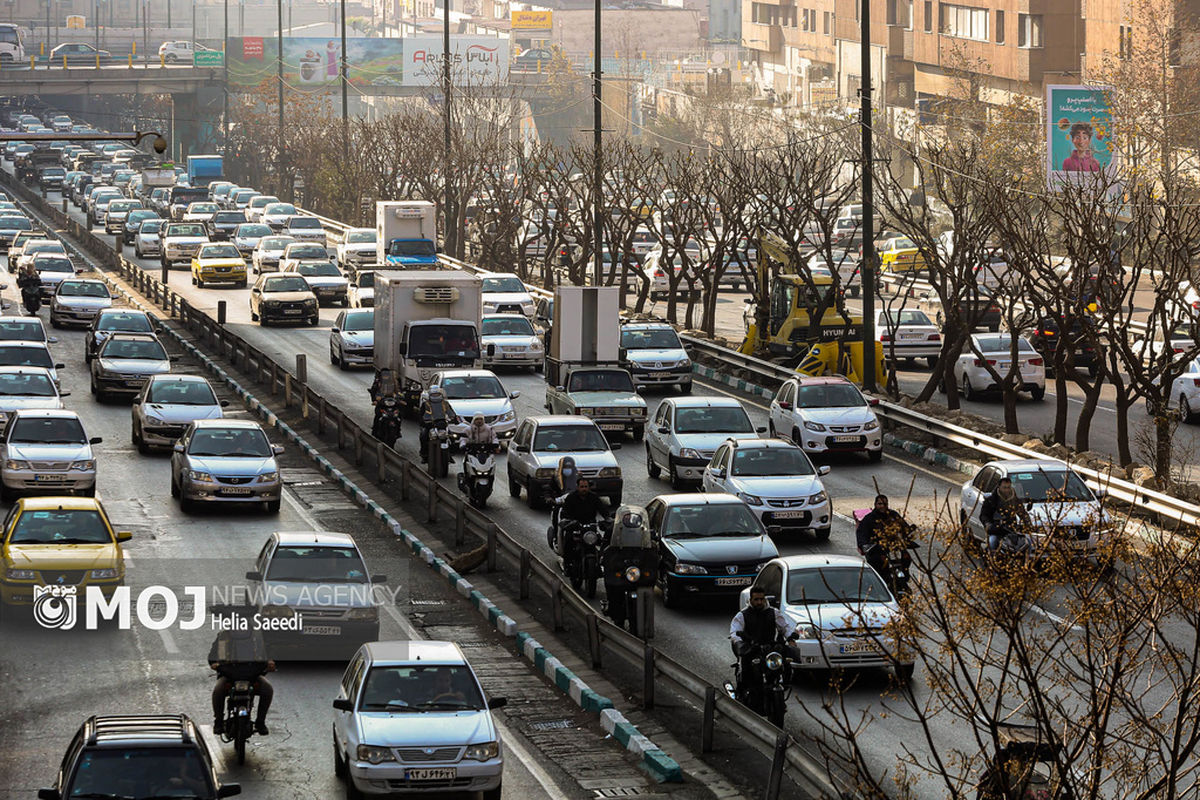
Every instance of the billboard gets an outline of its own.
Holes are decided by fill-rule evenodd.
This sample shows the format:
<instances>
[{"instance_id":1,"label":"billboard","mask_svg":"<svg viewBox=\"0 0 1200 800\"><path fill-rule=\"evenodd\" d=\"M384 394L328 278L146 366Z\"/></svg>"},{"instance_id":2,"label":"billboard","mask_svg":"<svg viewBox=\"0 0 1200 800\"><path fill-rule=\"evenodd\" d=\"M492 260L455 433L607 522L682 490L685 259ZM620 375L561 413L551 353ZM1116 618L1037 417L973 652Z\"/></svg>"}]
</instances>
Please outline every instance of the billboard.
<instances>
[{"instance_id":1,"label":"billboard","mask_svg":"<svg viewBox=\"0 0 1200 800\"><path fill-rule=\"evenodd\" d=\"M452 54L452 79L455 86L470 85L477 86L497 83L507 78L509 62L509 40L491 37L455 35L451 38ZM409 37L404 40L403 86L437 86L442 81L442 36L427 37Z\"/></svg>"},{"instance_id":2,"label":"billboard","mask_svg":"<svg viewBox=\"0 0 1200 800\"><path fill-rule=\"evenodd\" d=\"M283 42L284 81L291 89L315 91L340 91L341 40L336 37L284 37ZM394 38L347 38L346 43L347 77L352 86L400 86L403 67L403 40ZM266 81L275 82L277 73L278 41L275 37L248 37L230 37L228 53L229 84L234 87L252 88Z\"/></svg>"},{"instance_id":3,"label":"billboard","mask_svg":"<svg viewBox=\"0 0 1200 800\"><path fill-rule=\"evenodd\" d=\"M1098 182L1109 182L1114 179L1118 161L1112 136L1111 112L1108 98L1112 88L1103 86L1051 85L1047 87L1047 183L1052 188L1068 183L1079 184L1087 180Z\"/></svg>"},{"instance_id":4,"label":"billboard","mask_svg":"<svg viewBox=\"0 0 1200 800\"><path fill-rule=\"evenodd\" d=\"M514 33L547 32L552 29L552 11L546 10L542 11L511 11L511 28Z\"/></svg>"}]
</instances>

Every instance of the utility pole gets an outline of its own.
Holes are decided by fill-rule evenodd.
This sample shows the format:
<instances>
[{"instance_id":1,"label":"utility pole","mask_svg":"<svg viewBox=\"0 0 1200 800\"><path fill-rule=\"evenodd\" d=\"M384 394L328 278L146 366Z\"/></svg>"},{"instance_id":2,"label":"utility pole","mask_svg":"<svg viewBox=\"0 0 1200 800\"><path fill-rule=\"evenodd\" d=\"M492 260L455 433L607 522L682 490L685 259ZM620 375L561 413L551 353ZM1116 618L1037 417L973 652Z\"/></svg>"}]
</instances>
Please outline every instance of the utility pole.
<instances>
[{"instance_id":1,"label":"utility pole","mask_svg":"<svg viewBox=\"0 0 1200 800\"><path fill-rule=\"evenodd\" d=\"M279 193L280 197L289 196L284 193L283 185L285 160L284 143L284 90L283 67L283 0L277 0L278 27L277 32L278 126L278 155L277 166Z\"/></svg>"},{"instance_id":2,"label":"utility pole","mask_svg":"<svg viewBox=\"0 0 1200 800\"><path fill-rule=\"evenodd\" d=\"M871 392L876 391L875 329L875 259L874 234L872 128L872 87L870 21L870 0L859 0L861 6L860 23L861 87L860 91L861 103L860 117L862 157L863 246L860 267L862 286L862 302L863 390Z\"/></svg>"},{"instance_id":3,"label":"utility pole","mask_svg":"<svg viewBox=\"0 0 1200 800\"><path fill-rule=\"evenodd\" d=\"M343 156L348 165L349 157L349 132L348 109L348 73L347 50L346 17L346 0L340 1L341 51L342 105L343 133Z\"/></svg>"},{"instance_id":4,"label":"utility pole","mask_svg":"<svg viewBox=\"0 0 1200 800\"><path fill-rule=\"evenodd\" d=\"M444 216L445 249L452 254L457 252L455 246L457 238L454 223L456 216L453 206L453 197L451 181L451 92L452 88L450 36L450 0L442 0L444 12L443 17L443 71L444 93L444 151L443 178L445 211Z\"/></svg>"},{"instance_id":5,"label":"utility pole","mask_svg":"<svg viewBox=\"0 0 1200 800\"><path fill-rule=\"evenodd\" d=\"M593 286L602 285L603 210L602 189L602 81L601 58L601 0L594 0L593 108L593 225L594 229ZM613 258L614 268L616 263L614 254Z\"/></svg>"},{"instance_id":6,"label":"utility pole","mask_svg":"<svg viewBox=\"0 0 1200 800\"><path fill-rule=\"evenodd\" d=\"M223 103L223 153L228 156L229 150L229 79L228 62L229 40L229 0L224 0L224 34L222 52L222 59L224 70Z\"/></svg>"}]
</instances>

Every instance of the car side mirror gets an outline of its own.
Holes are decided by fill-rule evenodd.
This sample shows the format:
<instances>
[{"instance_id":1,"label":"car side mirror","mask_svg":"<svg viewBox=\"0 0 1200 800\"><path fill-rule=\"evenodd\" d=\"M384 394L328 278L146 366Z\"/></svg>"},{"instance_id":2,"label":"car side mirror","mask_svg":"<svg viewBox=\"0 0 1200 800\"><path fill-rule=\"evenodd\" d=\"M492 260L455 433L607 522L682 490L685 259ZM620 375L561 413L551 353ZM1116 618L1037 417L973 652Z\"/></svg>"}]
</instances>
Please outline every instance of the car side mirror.
<instances>
[{"instance_id":1,"label":"car side mirror","mask_svg":"<svg viewBox=\"0 0 1200 800\"><path fill-rule=\"evenodd\" d=\"M521 394L519 390L514 390L509 393L509 399L515 399L519 398Z\"/></svg>"},{"instance_id":2,"label":"car side mirror","mask_svg":"<svg viewBox=\"0 0 1200 800\"><path fill-rule=\"evenodd\" d=\"M184 453L184 447L182 443L176 442L173 446L173 452L178 453Z\"/></svg>"},{"instance_id":3,"label":"car side mirror","mask_svg":"<svg viewBox=\"0 0 1200 800\"><path fill-rule=\"evenodd\" d=\"M762 434L767 432L768 428L765 426L757 426L755 429L756 433Z\"/></svg>"},{"instance_id":4,"label":"car side mirror","mask_svg":"<svg viewBox=\"0 0 1200 800\"><path fill-rule=\"evenodd\" d=\"M405 342L401 342L396 345L396 351L399 356L406 356L407 350L407 346Z\"/></svg>"},{"instance_id":5,"label":"car side mirror","mask_svg":"<svg viewBox=\"0 0 1200 800\"><path fill-rule=\"evenodd\" d=\"M724 468L717 468L711 471L712 476L717 479L724 479L726 474Z\"/></svg>"},{"instance_id":6,"label":"car side mirror","mask_svg":"<svg viewBox=\"0 0 1200 800\"><path fill-rule=\"evenodd\" d=\"M65 364L61 363L55 363L54 365L54 369L57 370L65 369Z\"/></svg>"},{"instance_id":7,"label":"car side mirror","mask_svg":"<svg viewBox=\"0 0 1200 800\"><path fill-rule=\"evenodd\" d=\"M830 465L820 465L817 470L817 475L822 476L830 473L831 469Z\"/></svg>"},{"instance_id":8,"label":"car side mirror","mask_svg":"<svg viewBox=\"0 0 1200 800\"><path fill-rule=\"evenodd\" d=\"M666 435L670 433L670 429L669 426L664 425L658 427L657 430L659 434Z\"/></svg>"},{"instance_id":9,"label":"car side mirror","mask_svg":"<svg viewBox=\"0 0 1200 800\"><path fill-rule=\"evenodd\" d=\"M340 329L336 326L331 328L331 333L339 333Z\"/></svg>"},{"instance_id":10,"label":"car side mirror","mask_svg":"<svg viewBox=\"0 0 1200 800\"><path fill-rule=\"evenodd\" d=\"M493 697L488 699L488 709L491 710L502 708L507 705L507 697L502 696L498 697Z\"/></svg>"},{"instance_id":11,"label":"car side mirror","mask_svg":"<svg viewBox=\"0 0 1200 800\"><path fill-rule=\"evenodd\" d=\"M645 392L647 387L643 385L637 385L639 386L635 386L635 391L640 394Z\"/></svg>"},{"instance_id":12,"label":"car side mirror","mask_svg":"<svg viewBox=\"0 0 1200 800\"><path fill-rule=\"evenodd\" d=\"M385 575L376 574L371 576L371 583L383 584L387 582L387 576Z\"/></svg>"},{"instance_id":13,"label":"car side mirror","mask_svg":"<svg viewBox=\"0 0 1200 800\"><path fill-rule=\"evenodd\" d=\"M116 534L116 538L118 542L123 542L130 541L133 537L132 532L128 531L118 531Z\"/></svg>"},{"instance_id":14,"label":"car side mirror","mask_svg":"<svg viewBox=\"0 0 1200 800\"><path fill-rule=\"evenodd\" d=\"M262 581L262 573L258 571L248 571L244 574L246 579L252 581Z\"/></svg>"},{"instance_id":15,"label":"car side mirror","mask_svg":"<svg viewBox=\"0 0 1200 800\"><path fill-rule=\"evenodd\" d=\"M46 340L48 344L49 343L58 343L58 338L53 336L49 336ZM0 285L0 290L8 288L6 284L4 285Z\"/></svg>"},{"instance_id":16,"label":"car side mirror","mask_svg":"<svg viewBox=\"0 0 1200 800\"><path fill-rule=\"evenodd\" d=\"M259 287L255 287L250 291L253 293L257 294L261 292L260 288Z\"/></svg>"},{"instance_id":17,"label":"car side mirror","mask_svg":"<svg viewBox=\"0 0 1200 800\"><path fill-rule=\"evenodd\" d=\"M95 445L100 444L104 441L102 437L93 437L89 439L89 445Z\"/></svg>"},{"instance_id":18,"label":"car side mirror","mask_svg":"<svg viewBox=\"0 0 1200 800\"><path fill-rule=\"evenodd\" d=\"M278 456L284 454L284 446L275 444L271 447L273 455Z\"/></svg>"},{"instance_id":19,"label":"car side mirror","mask_svg":"<svg viewBox=\"0 0 1200 800\"><path fill-rule=\"evenodd\" d=\"M346 698L335 698L332 703L333 708L342 711L352 712L354 708L352 701Z\"/></svg>"},{"instance_id":20,"label":"car side mirror","mask_svg":"<svg viewBox=\"0 0 1200 800\"><path fill-rule=\"evenodd\" d=\"M515 452L522 453L527 453L531 451L528 445L516 445L514 448Z\"/></svg>"},{"instance_id":21,"label":"car side mirror","mask_svg":"<svg viewBox=\"0 0 1200 800\"><path fill-rule=\"evenodd\" d=\"M68 391L69 392L60 392L59 396L61 398L65 397L69 397L72 393Z\"/></svg>"},{"instance_id":22,"label":"car side mirror","mask_svg":"<svg viewBox=\"0 0 1200 800\"><path fill-rule=\"evenodd\" d=\"M241 784L236 783L227 783L229 784L224 784L218 789L217 796L218 798L222 798L240 795L242 790Z\"/></svg>"},{"instance_id":23,"label":"car side mirror","mask_svg":"<svg viewBox=\"0 0 1200 800\"><path fill-rule=\"evenodd\" d=\"M566 390L564 385L559 385L555 387L555 390L559 392L565 392Z\"/></svg>"},{"instance_id":24,"label":"car side mirror","mask_svg":"<svg viewBox=\"0 0 1200 800\"><path fill-rule=\"evenodd\" d=\"M220 400L219 403L222 408L228 407L230 403L229 402L228 400Z\"/></svg>"}]
</instances>

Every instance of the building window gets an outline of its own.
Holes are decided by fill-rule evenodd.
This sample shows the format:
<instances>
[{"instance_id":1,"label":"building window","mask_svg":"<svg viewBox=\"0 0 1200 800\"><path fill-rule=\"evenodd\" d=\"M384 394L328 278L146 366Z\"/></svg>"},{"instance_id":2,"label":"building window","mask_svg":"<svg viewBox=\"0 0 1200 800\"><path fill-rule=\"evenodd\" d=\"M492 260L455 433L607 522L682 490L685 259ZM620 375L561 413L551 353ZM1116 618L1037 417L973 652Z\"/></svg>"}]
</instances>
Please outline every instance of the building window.
<instances>
[{"instance_id":1,"label":"building window","mask_svg":"<svg viewBox=\"0 0 1200 800\"><path fill-rule=\"evenodd\" d=\"M1005 12L1002 10L996 10L995 27L996 25L995 36L995 40L997 44L1005 44Z\"/></svg>"},{"instance_id":2,"label":"building window","mask_svg":"<svg viewBox=\"0 0 1200 800\"><path fill-rule=\"evenodd\" d=\"M984 41L988 41L988 27L989 13L986 9L940 3L939 8L939 32L950 36Z\"/></svg>"},{"instance_id":3,"label":"building window","mask_svg":"<svg viewBox=\"0 0 1200 800\"><path fill-rule=\"evenodd\" d=\"M1119 31L1119 58L1122 60L1130 60L1132 55L1132 27L1121 25Z\"/></svg>"},{"instance_id":4,"label":"building window","mask_svg":"<svg viewBox=\"0 0 1200 800\"><path fill-rule=\"evenodd\" d=\"M824 35L830 35L832 30L833 14L827 11L823 13L823 31Z\"/></svg>"},{"instance_id":5,"label":"building window","mask_svg":"<svg viewBox=\"0 0 1200 800\"><path fill-rule=\"evenodd\" d=\"M780 17L780 7L772 4L760 3L755 2L752 6L752 22L757 24L776 25L781 24Z\"/></svg>"},{"instance_id":6,"label":"building window","mask_svg":"<svg viewBox=\"0 0 1200 800\"><path fill-rule=\"evenodd\" d=\"M932 0L924 0L924 26L923 28L926 33L932 33L933 29L933 5Z\"/></svg>"},{"instance_id":7,"label":"building window","mask_svg":"<svg viewBox=\"0 0 1200 800\"><path fill-rule=\"evenodd\" d=\"M1042 30L1043 16L1039 14L1019 14L1018 23L1018 46L1024 48L1041 48L1043 44Z\"/></svg>"},{"instance_id":8,"label":"building window","mask_svg":"<svg viewBox=\"0 0 1200 800\"><path fill-rule=\"evenodd\" d=\"M913 29L913 22L914 18L913 9L914 9L913 0L904 0L904 12L905 18L903 23L905 28L910 31Z\"/></svg>"},{"instance_id":9,"label":"building window","mask_svg":"<svg viewBox=\"0 0 1200 800\"><path fill-rule=\"evenodd\" d=\"M912 20L912 0L888 0L886 8L887 20L888 25L911 28Z\"/></svg>"}]
</instances>

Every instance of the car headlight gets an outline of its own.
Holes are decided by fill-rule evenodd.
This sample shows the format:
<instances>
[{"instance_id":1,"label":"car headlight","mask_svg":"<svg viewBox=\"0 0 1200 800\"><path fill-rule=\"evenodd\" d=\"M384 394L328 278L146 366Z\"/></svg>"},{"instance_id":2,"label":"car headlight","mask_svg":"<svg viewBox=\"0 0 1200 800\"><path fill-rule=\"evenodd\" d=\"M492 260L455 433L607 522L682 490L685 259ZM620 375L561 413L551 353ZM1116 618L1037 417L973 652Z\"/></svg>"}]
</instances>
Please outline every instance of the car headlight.
<instances>
[{"instance_id":1,"label":"car headlight","mask_svg":"<svg viewBox=\"0 0 1200 800\"><path fill-rule=\"evenodd\" d=\"M187 477L192 480L202 482L213 482L212 475L206 472L202 472L190 469L185 470Z\"/></svg>"},{"instance_id":2,"label":"car headlight","mask_svg":"<svg viewBox=\"0 0 1200 800\"><path fill-rule=\"evenodd\" d=\"M796 631L799 638L807 640L815 640L820 638L820 630L811 624L802 624L797 626Z\"/></svg>"},{"instance_id":3,"label":"car headlight","mask_svg":"<svg viewBox=\"0 0 1200 800\"><path fill-rule=\"evenodd\" d=\"M681 368L689 368L693 365L689 358L685 358L677 361L676 367Z\"/></svg>"},{"instance_id":4,"label":"car headlight","mask_svg":"<svg viewBox=\"0 0 1200 800\"><path fill-rule=\"evenodd\" d=\"M29 469L29 462L21 460L10 459L5 462L5 469L12 470L25 470Z\"/></svg>"},{"instance_id":5,"label":"car headlight","mask_svg":"<svg viewBox=\"0 0 1200 800\"><path fill-rule=\"evenodd\" d=\"M704 575L708 574L708 570L704 567L699 565L681 562L676 564L673 571L678 574L687 575Z\"/></svg>"},{"instance_id":6,"label":"car headlight","mask_svg":"<svg viewBox=\"0 0 1200 800\"><path fill-rule=\"evenodd\" d=\"M810 496L809 501L809 505L817 505L826 501L827 497L825 492L821 491L814 494Z\"/></svg>"},{"instance_id":7,"label":"car headlight","mask_svg":"<svg viewBox=\"0 0 1200 800\"><path fill-rule=\"evenodd\" d=\"M514 410L509 410L500 415L497 421L500 422L507 422L515 420L516 416Z\"/></svg>"},{"instance_id":8,"label":"car headlight","mask_svg":"<svg viewBox=\"0 0 1200 800\"><path fill-rule=\"evenodd\" d=\"M639 407L632 409L632 415L636 417L645 417L647 414L647 408L643 407Z\"/></svg>"},{"instance_id":9,"label":"car headlight","mask_svg":"<svg viewBox=\"0 0 1200 800\"><path fill-rule=\"evenodd\" d=\"M824 425L815 422L809 421L805 421L804 426L807 430L819 432L822 432L826 430Z\"/></svg>"},{"instance_id":10,"label":"car headlight","mask_svg":"<svg viewBox=\"0 0 1200 800\"><path fill-rule=\"evenodd\" d=\"M735 495L741 500L749 505L762 505L762 501L760 497L744 492L739 492Z\"/></svg>"},{"instance_id":11,"label":"car headlight","mask_svg":"<svg viewBox=\"0 0 1200 800\"><path fill-rule=\"evenodd\" d=\"M261 473L258 477L259 482L264 483L270 483L278 481L279 473L276 471Z\"/></svg>"},{"instance_id":12,"label":"car headlight","mask_svg":"<svg viewBox=\"0 0 1200 800\"><path fill-rule=\"evenodd\" d=\"M863 428L864 431L872 431L878 429L879 425L876 420L871 420L864 425Z\"/></svg>"},{"instance_id":13,"label":"car headlight","mask_svg":"<svg viewBox=\"0 0 1200 800\"><path fill-rule=\"evenodd\" d=\"M464 758L469 760L484 761L490 760L498 757L499 753L499 744L495 741L468 746L464 754Z\"/></svg>"},{"instance_id":14,"label":"car headlight","mask_svg":"<svg viewBox=\"0 0 1200 800\"><path fill-rule=\"evenodd\" d=\"M641 576L641 570L636 566L628 566L624 572L625 579L630 582L637 582Z\"/></svg>"},{"instance_id":15,"label":"car headlight","mask_svg":"<svg viewBox=\"0 0 1200 800\"><path fill-rule=\"evenodd\" d=\"M533 351L539 351L543 350L543 346L541 340L535 339L530 343L529 349Z\"/></svg>"},{"instance_id":16,"label":"car headlight","mask_svg":"<svg viewBox=\"0 0 1200 800\"><path fill-rule=\"evenodd\" d=\"M777 671L783 667L784 661L783 656L777 652L770 652L764 660L764 663L768 670Z\"/></svg>"},{"instance_id":17,"label":"car headlight","mask_svg":"<svg viewBox=\"0 0 1200 800\"><path fill-rule=\"evenodd\" d=\"M36 571L24 569L7 569L5 574L7 579L12 580L32 580L36 579L37 575Z\"/></svg>"},{"instance_id":18,"label":"car headlight","mask_svg":"<svg viewBox=\"0 0 1200 800\"><path fill-rule=\"evenodd\" d=\"M270 299L268 300L263 300L262 305L265 307L275 307L279 306L280 302L279 300Z\"/></svg>"},{"instance_id":19,"label":"car headlight","mask_svg":"<svg viewBox=\"0 0 1200 800\"><path fill-rule=\"evenodd\" d=\"M77 471L94 471L96 468L96 460L80 460L72 462L70 469Z\"/></svg>"},{"instance_id":20,"label":"car headlight","mask_svg":"<svg viewBox=\"0 0 1200 800\"><path fill-rule=\"evenodd\" d=\"M317 302L315 298L306 298L303 305L311 307L316 306Z\"/></svg>"},{"instance_id":21,"label":"car headlight","mask_svg":"<svg viewBox=\"0 0 1200 800\"><path fill-rule=\"evenodd\" d=\"M577 414L585 416L591 416L595 414L595 409L590 407L577 407Z\"/></svg>"},{"instance_id":22,"label":"car headlight","mask_svg":"<svg viewBox=\"0 0 1200 800\"><path fill-rule=\"evenodd\" d=\"M612 466L614 467L604 467L599 470L598 477L605 478L621 478L621 467Z\"/></svg>"},{"instance_id":23,"label":"car headlight","mask_svg":"<svg viewBox=\"0 0 1200 800\"><path fill-rule=\"evenodd\" d=\"M370 745L360 744L357 749L357 760L361 761L365 761L372 764L378 764L396 760L390 748Z\"/></svg>"},{"instance_id":24,"label":"car headlight","mask_svg":"<svg viewBox=\"0 0 1200 800\"><path fill-rule=\"evenodd\" d=\"M92 579L103 580L115 579L119 577L119 571L115 568L91 569L90 576Z\"/></svg>"},{"instance_id":25,"label":"car headlight","mask_svg":"<svg viewBox=\"0 0 1200 800\"><path fill-rule=\"evenodd\" d=\"M374 606L366 606L368 607L350 609L346 612L345 619L356 621L368 621L378 619L378 608Z\"/></svg>"},{"instance_id":26,"label":"car headlight","mask_svg":"<svg viewBox=\"0 0 1200 800\"><path fill-rule=\"evenodd\" d=\"M693 459L701 459L702 457L698 451L692 448L681 448L679 455L680 458Z\"/></svg>"},{"instance_id":27,"label":"car headlight","mask_svg":"<svg viewBox=\"0 0 1200 800\"><path fill-rule=\"evenodd\" d=\"M535 477L538 479L549 479L554 477L556 470L553 468L538 468L535 472Z\"/></svg>"}]
</instances>

